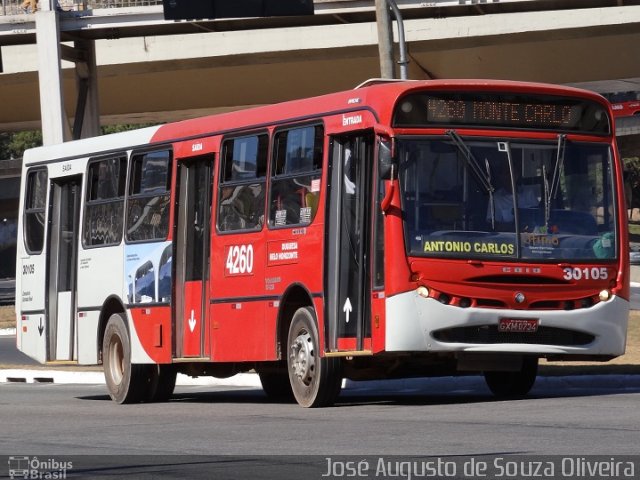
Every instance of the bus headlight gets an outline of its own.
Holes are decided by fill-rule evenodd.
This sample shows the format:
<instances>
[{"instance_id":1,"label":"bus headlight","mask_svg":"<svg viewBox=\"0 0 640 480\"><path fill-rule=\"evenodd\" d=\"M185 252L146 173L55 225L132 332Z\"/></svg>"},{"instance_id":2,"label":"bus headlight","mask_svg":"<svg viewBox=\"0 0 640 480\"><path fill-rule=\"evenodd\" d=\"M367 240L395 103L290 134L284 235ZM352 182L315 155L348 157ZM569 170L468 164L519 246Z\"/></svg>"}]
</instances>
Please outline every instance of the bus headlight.
<instances>
[{"instance_id":1,"label":"bus headlight","mask_svg":"<svg viewBox=\"0 0 640 480\"><path fill-rule=\"evenodd\" d=\"M429 289L425 286L421 286L417 288L416 293L420 296L424 298L429 298Z\"/></svg>"},{"instance_id":2,"label":"bus headlight","mask_svg":"<svg viewBox=\"0 0 640 480\"><path fill-rule=\"evenodd\" d=\"M605 289L606 290L602 290L599 294L599 297L600 301L604 301L602 302L609 300L611 297L612 296L610 291Z\"/></svg>"}]
</instances>

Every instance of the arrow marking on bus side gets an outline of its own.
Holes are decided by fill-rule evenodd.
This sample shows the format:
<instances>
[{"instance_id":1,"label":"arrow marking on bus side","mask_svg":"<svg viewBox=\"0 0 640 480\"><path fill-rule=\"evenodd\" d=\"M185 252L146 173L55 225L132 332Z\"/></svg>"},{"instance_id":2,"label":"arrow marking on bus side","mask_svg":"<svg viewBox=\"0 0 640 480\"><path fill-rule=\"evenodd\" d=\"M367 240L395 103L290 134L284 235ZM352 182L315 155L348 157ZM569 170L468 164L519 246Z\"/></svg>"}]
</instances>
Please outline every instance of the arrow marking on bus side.
<instances>
[{"instance_id":1,"label":"arrow marking on bus side","mask_svg":"<svg viewBox=\"0 0 640 480\"><path fill-rule=\"evenodd\" d=\"M44 327L42 321L42 316L40 319L40 323L38 327L39 335L40 336L42 336L43 330L44 332Z\"/></svg>"},{"instance_id":2,"label":"arrow marking on bus side","mask_svg":"<svg viewBox=\"0 0 640 480\"><path fill-rule=\"evenodd\" d=\"M352 305L349 298L348 296L343 307L343 310L346 314L346 323L350 323L349 322L350 313L352 312Z\"/></svg>"},{"instance_id":3,"label":"arrow marking on bus side","mask_svg":"<svg viewBox=\"0 0 640 480\"><path fill-rule=\"evenodd\" d=\"M188 321L189 327L192 334L194 330L197 322L197 321L195 317L194 311L192 308L191 312L191 316Z\"/></svg>"}]
</instances>

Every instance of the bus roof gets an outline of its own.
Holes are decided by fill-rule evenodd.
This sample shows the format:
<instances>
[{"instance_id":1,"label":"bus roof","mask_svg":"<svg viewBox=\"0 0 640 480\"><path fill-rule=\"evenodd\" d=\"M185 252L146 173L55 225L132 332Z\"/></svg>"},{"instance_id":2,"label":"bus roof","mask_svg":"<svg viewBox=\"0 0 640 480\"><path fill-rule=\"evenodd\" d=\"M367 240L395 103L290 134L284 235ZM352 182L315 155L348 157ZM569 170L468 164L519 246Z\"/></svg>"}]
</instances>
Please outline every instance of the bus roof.
<instances>
[{"instance_id":1,"label":"bus roof","mask_svg":"<svg viewBox=\"0 0 640 480\"><path fill-rule=\"evenodd\" d=\"M381 124L390 125L394 106L399 97L412 91L421 90L468 90L506 93L529 92L534 91L541 94L589 98L608 106L606 99L596 93L571 87L540 83L499 80L475 80L458 79L454 80L397 81L395 80L373 84L351 90L298 100L294 100L281 103L183 121L165 125L159 130L155 140L168 141L178 138L239 129L251 125L257 128L280 122L284 123L349 110L353 110L355 106L366 107L374 111Z\"/></svg>"},{"instance_id":2,"label":"bus roof","mask_svg":"<svg viewBox=\"0 0 640 480\"><path fill-rule=\"evenodd\" d=\"M258 129L273 125L291 123L363 108L373 111L381 125L390 125L395 103L404 94L417 90L478 91L501 93L515 93L534 92L545 95L577 97L593 100L609 107L609 103L597 93L570 87L539 83L502 80L478 80L454 79L450 80L369 81L356 89L269 105L202 117L151 127L32 149L25 153L24 164L29 165L61 158L71 158L145 146L151 143L165 143L183 139L200 137L246 129Z\"/></svg>"}]
</instances>

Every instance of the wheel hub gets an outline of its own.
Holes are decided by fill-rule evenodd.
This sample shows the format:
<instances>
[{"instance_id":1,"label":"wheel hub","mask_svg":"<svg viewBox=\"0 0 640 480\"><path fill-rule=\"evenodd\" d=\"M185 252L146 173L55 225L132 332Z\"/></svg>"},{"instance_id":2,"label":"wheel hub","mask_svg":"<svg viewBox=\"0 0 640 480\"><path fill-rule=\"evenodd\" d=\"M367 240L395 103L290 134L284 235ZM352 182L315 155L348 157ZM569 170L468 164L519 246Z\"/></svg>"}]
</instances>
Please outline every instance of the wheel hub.
<instances>
[{"instance_id":1,"label":"wheel hub","mask_svg":"<svg viewBox=\"0 0 640 480\"><path fill-rule=\"evenodd\" d=\"M124 353L122 344L119 338L115 337L112 341L109 348L110 352L109 359L109 370L111 374L112 378L116 384L120 384L122 380L124 373Z\"/></svg>"},{"instance_id":2,"label":"wheel hub","mask_svg":"<svg viewBox=\"0 0 640 480\"><path fill-rule=\"evenodd\" d=\"M306 385L308 385L312 382L315 369L315 352L314 352L312 339L309 333L303 332L295 339L291 347L291 353L290 355L291 365L294 375Z\"/></svg>"}]
</instances>

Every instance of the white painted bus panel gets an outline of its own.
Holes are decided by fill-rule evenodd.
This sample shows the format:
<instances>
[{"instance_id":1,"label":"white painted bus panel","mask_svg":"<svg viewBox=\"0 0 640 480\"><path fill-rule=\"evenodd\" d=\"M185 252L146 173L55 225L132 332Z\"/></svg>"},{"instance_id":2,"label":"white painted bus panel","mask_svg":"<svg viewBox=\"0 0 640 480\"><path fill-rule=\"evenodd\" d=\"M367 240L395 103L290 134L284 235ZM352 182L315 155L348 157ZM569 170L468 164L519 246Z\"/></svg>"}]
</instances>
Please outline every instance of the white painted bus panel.
<instances>
[{"instance_id":1,"label":"white painted bus panel","mask_svg":"<svg viewBox=\"0 0 640 480\"><path fill-rule=\"evenodd\" d=\"M77 323L77 360L79 364L88 365L94 365L98 363L98 357L99 343L102 340L97 338L97 332L100 314L100 311L83 312L79 317Z\"/></svg>"},{"instance_id":2,"label":"white painted bus panel","mask_svg":"<svg viewBox=\"0 0 640 480\"><path fill-rule=\"evenodd\" d=\"M59 292L57 300L57 321L56 344L56 356L55 360L72 360L73 356L72 345L75 344L75 329L73 325L72 310L72 292Z\"/></svg>"},{"instance_id":3,"label":"white painted bus panel","mask_svg":"<svg viewBox=\"0 0 640 480\"><path fill-rule=\"evenodd\" d=\"M122 300L126 298L122 279L124 256L122 244L116 246L85 249L80 248L78 256L79 261L78 274L78 310L100 308L109 297L115 295Z\"/></svg>"},{"instance_id":4,"label":"white painted bus panel","mask_svg":"<svg viewBox=\"0 0 640 480\"><path fill-rule=\"evenodd\" d=\"M629 302L617 296L588 308L565 311L560 316L557 311L539 310L508 311L508 317L538 319L540 326L570 329L590 334L595 337L594 341L586 345L576 346L525 344L510 343L497 344L447 343L438 341L432 336L432 332L449 328L488 325L497 325L500 318L505 316L505 310L485 308L462 308L443 304L432 298L426 299L413 292L407 292L386 299L386 351L438 352L515 353L547 355L560 354L615 356L623 355L625 348L629 306Z\"/></svg>"},{"instance_id":5,"label":"white painted bus panel","mask_svg":"<svg viewBox=\"0 0 640 480\"><path fill-rule=\"evenodd\" d=\"M40 313L38 314L29 314L23 315L17 330L17 337L19 340L19 350L40 363L45 363L47 360L47 336L48 334L44 314Z\"/></svg>"},{"instance_id":6,"label":"white painted bus panel","mask_svg":"<svg viewBox=\"0 0 640 480\"><path fill-rule=\"evenodd\" d=\"M19 228L17 238L16 286L15 305L17 320L17 343L18 349L30 357L42 363L46 362L47 338L46 319L44 318L46 291L46 258L45 254L31 255L27 253L24 241L23 228ZM21 202L19 215L23 218L23 203ZM26 188L23 181L22 189ZM23 192L20 198L24 198ZM42 249L46 249L46 243ZM45 228L47 224L45 219ZM45 238L47 233L45 229Z\"/></svg>"},{"instance_id":7,"label":"white painted bus panel","mask_svg":"<svg viewBox=\"0 0 640 480\"><path fill-rule=\"evenodd\" d=\"M84 250L79 240L76 305L81 313L83 308L88 309L77 323L77 359L84 364L97 364L98 341L97 334L99 310L109 296L116 295L125 301L127 295L123 284L124 242L119 246ZM47 341L46 320L44 316L46 293L46 255L30 255L26 252L22 233L23 225L25 185L21 184L20 225L18 230L16 290L17 339L18 349L39 362L46 363ZM82 235L82 228L86 187L86 169L88 160L107 151L120 151L129 153L131 147L148 143L160 127L151 127L143 129L31 149L24 153L22 175L25 179L27 170L37 165L47 165L49 179L72 175L83 174L82 203L79 234ZM137 357L148 359L136 337L132 339L132 349ZM21 317L26 313L24 322ZM68 330L67 335L74 333ZM46 198L50 198L49 191Z\"/></svg>"}]
</instances>

